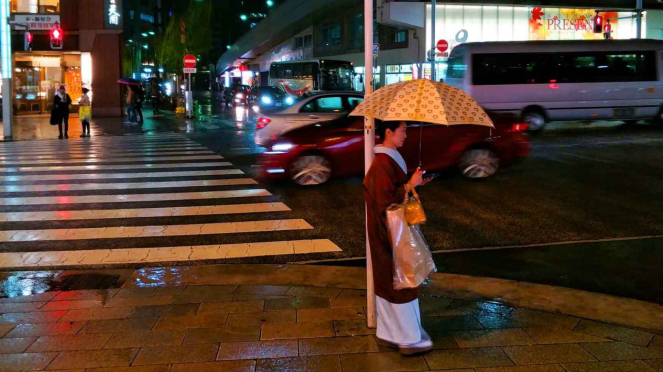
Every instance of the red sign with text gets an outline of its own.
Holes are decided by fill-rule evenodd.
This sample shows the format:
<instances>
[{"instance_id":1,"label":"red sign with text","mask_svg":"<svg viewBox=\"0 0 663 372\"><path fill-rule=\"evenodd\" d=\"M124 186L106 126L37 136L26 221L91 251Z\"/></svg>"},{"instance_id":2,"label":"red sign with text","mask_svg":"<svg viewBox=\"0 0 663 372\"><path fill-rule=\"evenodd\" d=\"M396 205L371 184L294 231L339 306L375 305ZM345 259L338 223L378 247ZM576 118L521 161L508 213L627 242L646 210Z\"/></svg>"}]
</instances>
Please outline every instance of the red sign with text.
<instances>
[{"instance_id":1,"label":"red sign with text","mask_svg":"<svg viewBox=\"0 0 663 372\"><path fill-rule=\"evenodd\" d=\"M443 52L447 51L449 46L447 41L445 40L439 40L436 46L439 52Z\"/></svg>"},{"instance_id":2,"label":"red sign with text","mask_svg":"<svg viewBox=\"0 0 663 372\"><path fill-rule=\"evenodd\" d=\"M183 60L184 66L184 67L188 68L192 68L196 66L197 61L195 56L193 55L186 55Z\"/></svg>"}]
</instances>

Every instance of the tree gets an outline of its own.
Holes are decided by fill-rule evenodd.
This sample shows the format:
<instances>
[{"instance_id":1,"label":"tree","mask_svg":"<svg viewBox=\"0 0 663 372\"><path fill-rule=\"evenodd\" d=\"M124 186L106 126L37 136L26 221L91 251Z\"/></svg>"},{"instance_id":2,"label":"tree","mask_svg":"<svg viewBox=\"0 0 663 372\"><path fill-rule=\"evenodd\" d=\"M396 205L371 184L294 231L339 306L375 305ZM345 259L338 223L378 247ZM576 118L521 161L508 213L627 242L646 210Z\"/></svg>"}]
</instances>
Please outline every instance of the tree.
<instances>
[{"instance_id":1,"label":"tree","mask_svg":"<svg viewBox=\"0 0 663 372\"><path fill-rule=\"evenodd\" d=\"M212 38L210 30L213 11L211 0L194 0L189 2L189 6L184 14L175 14L171 17L163 36L158 39L157 46L157 55L161 65L165 66L171 71L180 71L183 67L183 59L184 55L189 54L206 58L212 44Z\"/></svg>"}]
</instances>

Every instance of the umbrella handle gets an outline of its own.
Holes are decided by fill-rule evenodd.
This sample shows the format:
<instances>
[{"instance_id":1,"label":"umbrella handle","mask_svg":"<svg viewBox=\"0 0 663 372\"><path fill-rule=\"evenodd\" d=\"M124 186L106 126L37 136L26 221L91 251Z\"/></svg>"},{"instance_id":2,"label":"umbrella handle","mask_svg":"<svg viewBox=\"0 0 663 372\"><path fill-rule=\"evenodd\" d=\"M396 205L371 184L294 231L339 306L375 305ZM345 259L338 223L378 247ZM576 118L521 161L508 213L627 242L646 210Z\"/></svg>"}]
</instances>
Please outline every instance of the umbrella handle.
<instances>
[{"instance_id":1,"label":"umbrella handle","mask_svg":"<svg viewBox=\"0 0 663 372\"><path fill-rule=\"evenodd\" d=\"M422 148L423 125L423 124L424 123L420 122L420 129L419 148L419 158L418 165L420 169L422 164L421 158Z\"/></svg>"}]
</instances>

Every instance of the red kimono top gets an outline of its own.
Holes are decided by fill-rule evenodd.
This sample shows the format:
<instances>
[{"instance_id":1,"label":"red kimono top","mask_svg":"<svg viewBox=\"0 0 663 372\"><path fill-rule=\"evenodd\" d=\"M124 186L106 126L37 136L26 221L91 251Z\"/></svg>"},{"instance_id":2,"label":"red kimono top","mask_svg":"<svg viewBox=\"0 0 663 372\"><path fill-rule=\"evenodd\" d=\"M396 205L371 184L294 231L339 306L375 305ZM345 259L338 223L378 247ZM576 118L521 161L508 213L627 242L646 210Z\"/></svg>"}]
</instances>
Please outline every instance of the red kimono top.
<instances>
[{"instance_id":1,"label":"red kimono top","mask_svg":"<svg viewBox=\"0 0 663 372\"><path fill-rule=\"evenodd\" d=\"M371 253L375 291L376 295L391 303L400 304L410 302L418 298L419 288L411 288L399 290L394 289L393 282L393 257L390 239L386 219L386 210L393 204L402 203L405 196L405 185L408 181L406 174L398 163L388 155L383 153L377 153L375 158L364 180L364 193L367 209L367 230Z\"/></svg>"}]
</instances>

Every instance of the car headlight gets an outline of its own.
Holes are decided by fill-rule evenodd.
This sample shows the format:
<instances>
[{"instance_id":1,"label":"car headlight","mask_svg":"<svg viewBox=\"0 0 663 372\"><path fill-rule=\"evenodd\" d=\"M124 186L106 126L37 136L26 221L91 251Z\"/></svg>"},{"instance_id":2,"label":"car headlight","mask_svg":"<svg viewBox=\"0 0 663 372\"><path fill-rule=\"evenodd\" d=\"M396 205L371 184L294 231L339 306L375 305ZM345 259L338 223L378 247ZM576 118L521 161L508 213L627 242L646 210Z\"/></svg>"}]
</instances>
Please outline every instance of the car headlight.
<instances>
[{"instance_id":1,"label":"car headlight","mask_svg":"<svg viewBox=\"0 0 663 372\"><path fill-rule=\"evenodd\" d=\"M243 93L239 93L234 97L239 98L244 98L244 97Z\"/></svg>"},{"instance_id":2,"label":"car headlight","mask_svg":"<svg viewBox=\"0 0 663 372\"><path fill-rule=\"evenodd\" d=\"M287 151L293 148L293 145L288 143L278 143L274 145L273 144L272 149L274 151Z\"/></svg>"},{"instance_id":3,"label":"car headlight","mask_svg":"<svg viewBox=\"0 0 663 372\"><path fill-rule=\"evenodd\" d=\"M262 103L269 105L272 104L272 100L271 98L267 96L263 96L261 99Z\"/></svg>"},{"instance_id":4,"label":"car headlight","mask_svg":"<svg viewBox=\"0 0 663 372\"><path fill-rule=\"evenodd\" d=\"M292 105L294 102L294 101L293 97L289 96L285 99L285 103L288 105Z\"/></svg>"}]
</instances>

